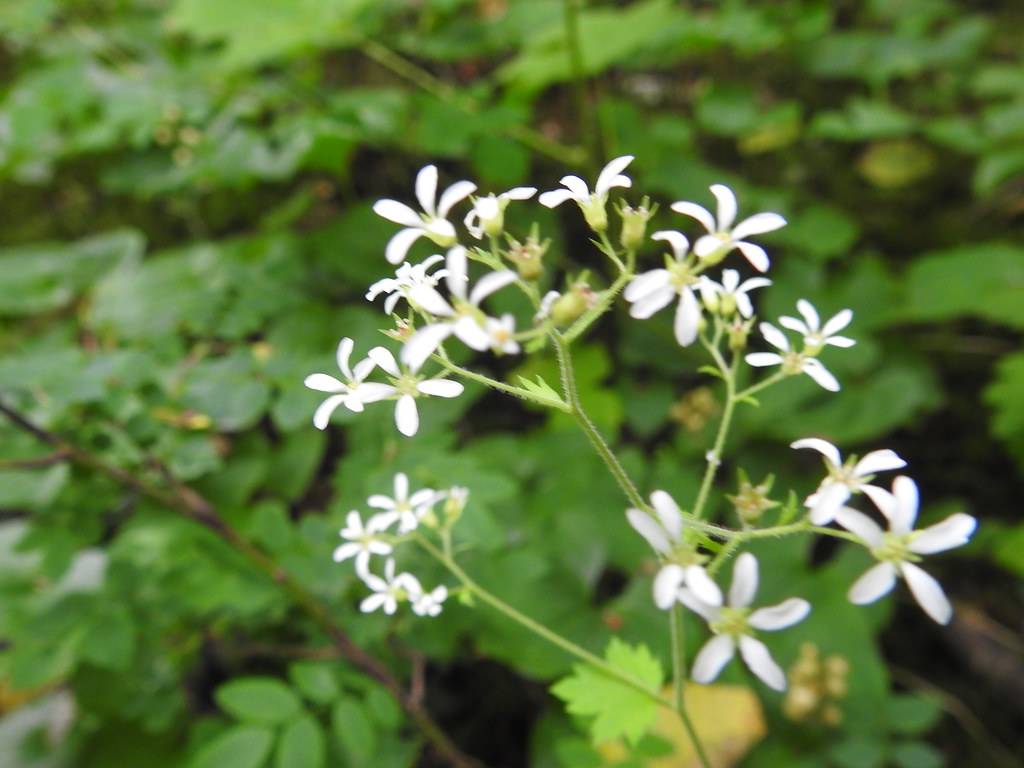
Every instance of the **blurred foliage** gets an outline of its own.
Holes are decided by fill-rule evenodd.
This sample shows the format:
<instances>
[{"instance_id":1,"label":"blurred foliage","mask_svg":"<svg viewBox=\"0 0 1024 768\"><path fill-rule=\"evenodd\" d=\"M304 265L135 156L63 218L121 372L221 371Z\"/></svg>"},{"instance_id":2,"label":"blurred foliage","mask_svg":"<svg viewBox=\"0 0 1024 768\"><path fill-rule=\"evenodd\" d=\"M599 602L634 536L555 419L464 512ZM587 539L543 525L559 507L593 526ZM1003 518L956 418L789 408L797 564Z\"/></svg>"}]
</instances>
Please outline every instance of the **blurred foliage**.
<instances>
[{"instance_id":1,"label":"blurred foliage","mask_svg":"<svg viewBox=\"0 0 1024 768\"><path fill-rule=\"evenodd\" d=\"M560 0L0 0L0 270L0 398L126 472L159 481L161 470L197 488L241 533L323 603L354 638L407 677L411 648L441 669L485 656L541 681L571 675L571 659L496 615L451 604L439 621L358 615L359 585L329 558L344 516L403 469L417 482L469 485L472 503L459 530L467 569L498 594L597 653L609 646L651 673L668 658L665 618L651 606L645 544L627 529L617 488L565 417L530 412L478 390L428 409L416 441L396 437L387 409L341 415L326 436L309 425L318 397L300 386L305 373L330 369L340 335L373 341L380 316L361 299L368 283L387 271L381 253L392 228L368 210L377 196L409 197L414 170L431 160L496 192L515 183L551 184L569 168L585 169L589 121L605 156L634 153L636 188L661 198L706 200L709 182L731 183L751 210L781 210L792 224L773 239L774 283L762 312L776 316L806 294L828 313L852 306L857 347L829 362L845 386L838 398L797 382L742 415L731 445L754 477L773 470L802 493L810 487L812 466L778 450L785 441L814 432L854 450L895 440L924 487L927 517L946 496L995 531L972 549L1008 617L1019 616L1024 531L1014 486L1024 465L1024 240L1024 13L1013 0L968 6L948 0L769 0L590 2L581 10L582 58L594 114L577 115ZM0 681L13 692L0 732L4 766L411 766L420 752L420 740L382 687L341 662L292 658L329 642L285 591L208 530L105 478L58 461L30 467L46 447L0 423ZM865 563L857 551L812 557L800 541L759 545L769 599L799 593L815 605L810 620L768 642L785 667L809 638L852 669L839 725L788 722L777 696L762 696L769 730L747 766L937 766L945 759L927 739L940 713L927 695L897 694L877 643L890 609L848 606L844 591ZM668 322L629 323L621 311L578 356L581 396L604 431L618 436L641 487L693 493L711 425L686 395L707 384L674 342ZM643 735L634 753L592 750L584 734L640 736L617 716L626 699L569 706L576 723L552 700L536 705L530 764L546 768L651 765L673 751L673 738ZM592 264L584 233L571 218L554 249L565 271ZM936 741L953 764L991 765L985 747L963 737ZM474 749L502 766L488 722L459 725ZM554 381L550 359L514 373ZM554 691L572 703L572 677ZM572 471L551 472L554 455Z\"/></svg>"}]
</instances>

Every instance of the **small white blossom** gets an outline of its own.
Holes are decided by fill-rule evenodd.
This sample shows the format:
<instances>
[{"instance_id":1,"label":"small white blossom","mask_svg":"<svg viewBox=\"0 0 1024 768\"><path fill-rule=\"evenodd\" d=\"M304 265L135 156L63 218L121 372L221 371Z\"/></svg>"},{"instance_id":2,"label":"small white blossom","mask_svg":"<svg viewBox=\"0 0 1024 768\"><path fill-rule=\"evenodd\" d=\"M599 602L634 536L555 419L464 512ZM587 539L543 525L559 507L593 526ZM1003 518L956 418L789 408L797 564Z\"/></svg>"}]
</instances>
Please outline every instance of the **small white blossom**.
<instances>
[{"instance_id":1,"label":"small white blossom","mask_svg":"<svg viewBox=\"0 0 1024 768\"><path fill-rule=\"evenodd\" d=\"M441 585L429 592L422 592L418 595L413 597L412 608L413 612L420 616L436 617L441 613L443 604L448 596L448 591L446 587Z\"/></svg>"},{"instance_id":2,"label":"small white blossom","mask_svg":"<svg viewBox=\"0 0 1024 768\"><path fill-rule=\"evenodd\" d=\"M852 347L856 342L852 339L836 334L847 327L852 320L853 314L850 309L844 309L827 321L822 328L818 312L805 298L797 301L797 308L804 321L788 316L780 316L779 323L790 330L800 333L808 350L812 352L817 351L828 345L844 348Z\"/></svg>"},{"instance_id":3,"label":"small white blossom","mask_svg":"<svg viewBox=\"0 0 1024 768\"><path fill-rule=\"evenodd\" d=\"M917 531L913 530L918 510L918 491L914 482L906 476L898 476L893 482L891 494L871 497L888 521L889 531L885 532L868 516L849 508L843 508L835 515L838 522L861 539L879 562L862 575L849 590L848 597L854 604L867 604L875 601L891 591L898 576L905 579L915 599L923 610L937 623L946 624L951 620L953 609L939 583L915 563L921 556L941 552L966 544L978 524L975 518L963 513L955 513L941 522Z\"/></svg>"},{"instance_id":4,"label":"small white blossom","mask_svg":"<svg viewBox=\"0 0 1024 768\"><path fill-rule=\"evenodd\" d=\"M737 310L743 318L750 318L753 314L753 306L748 294L751 290L771 285L771 280L763 277L753 277L741 282L739 272L732 269L723 270L721 283L702 275L698 285L704 305L711 313L720 311L727 317Z\"/></svg>"},{"instance_id":5,"label":"small white blossom","mask_svg":"<svg viewBox=\"0 0 1024 768\"><path fill-rule=\"evenodd\" d=\"M515 340L515 319L513 315L505 313L499 318L485 317L485 329L490 338L491 350L497 354L519 354L521 345Z\"/></svg>"},{"instance_id":6,"label":"small white blossom","mask_svg":"<svg viewBox=\"0 0 1024 768\"><path fill-rule=\"evenodd\" d=\"M392 265L404 261L409 248L419 238L425 236L442 248L448 248L456 244L456 232L454 227L446 218L452 207L467 197L476 190L476 185L468 181L459 181L447 188L437 201L438 170L435 165L428 165L418 172L415 184L415 193L423 212L418 212L409 206L396 200L383 199L376 202L372 208L379 216L405 227L392 237L386 247L386 258Z\"/></svg>"},{"instance_id":7,"label":"small white blossom","mask_svg":"<svg viewBox=\"0 0 1024 768\"><path fill-rule=\"evenodd\" d=\"M691 270L686 258L689 248L689 242L685 236L676 231L658 231L651 238L668 242L673 252L673 260L666 259L666 267L649 271L636 276L626 287L623 294L625 300L631 303L630 314L633 318L646 319L667 306L678 296L678 300L673 327L676 341L684 347L693 343L698 335L701 311L693 289L698 283L698 279Z\"/></svg>"},{"instance_id":8,"label":"small white blossom","mask_svg":"<svg viewBox=\"0 0 1024 768\"><path fill-rule=\"evenodd\" d=\"M355 557L355 571L360 578L365 580L369 574L369 562L371 555L389 555L392 551L392 545L378 538L378 534L384 531L394 523L398 516L393 513L378 514L370 517L365 526L358 512L354 510L349 512L346 518L346 525L340 532L340 536L347 541L335 549L333 555L334 562L340 562Z\"/></svg>"},{"instance_id":9,"label":"small white blossom","mask_svg":"<svg viewBox=\"0 0 1024 768\"><path fill-rule=\"evenodd\" d=\"M406 473L397 473L393 480L393 498L382 494L373 494L366 500L369 506L383 510L385 515L393 515L399 522L398 532L403 535L416 529L422 519L445 494L429 488L421 489L409 495L409 481Z\"/></svg>"},{"instance_id":10,"label":"small white blossom","mask_svg":"<svg viewBox=\"0 0 1024 768\"><path fill-rule=\"evenodd\" d=\"M818 487L817 491L806 499L805 504L810 510L810 521L816 525L824 525L832 521L838 511L854 493L864 493L876 501L889 494L883 489L870 484L875 473L899 469L906 466L906 462L893 451L888 449L872 451L859 460L854 457L844 463L837 447L821 438L805 438L791 443L790 447L794 449L810 448L819 452L823 457L828 474Z\"/></svg>"},{"instance_id":11,"label":"small white blossom","mask_svg":"<svg viewBox=\"0 0 1024 768\"><path fill-rule=\"evenodd\" d=\"M718 261L736 247L756 270L766 272L769 266L769 259L763 248L745 240L749 236L771 232L786 225L785 219L777 213L758 213L733 226L737 212L737 200L731 189L723 184L711 185L710 190L717 199L717 218L705 208L695 203L682 201L671 204L672 210L693 218L703 225L709 234L698 239L694 247L695 254L702 259L713 258Z\"/></svg>"},{"instance_id":12,"label":"small white blossom","mask_svg":"<svg viewBox=\"0 0 1024 768\"><path fill-rule=\"evenodd\" d=\"M451 298L450 303L433 287L422 284L410 290L410 300L429 314L446 319L442 322L428 324L415 332L406 342L401 353L402 363L417 368L452 334L472 349L483 352L492 346L492 339L486 328L486 316L479 306L482 301L496 291L514 282L517 278L515 272L508 270L491 271L477 280L472 290L468 290L468 262L465 248L457 246L449 250L446 259L446 282Z\"/></svg>"},{"instance_id":13,"label":"small white blossom","mask_svg":"<svg viewBox=\"0 0 1024 768\"><path fill-rule=\"evenodd\" d=\"M533 187L516 187L498 195L491 194L473 199L473 207L466 216L464 222L467 229L473 237L479 240L486 234L491 237L498 237L504 229L504 212L509 202L513 200L526 200L533 196L537 190Z\"/></svg>"},{"instance_id":14,"label":"small white blossom","mask_svg":"<svg viewBox=\"0 0 1024 768\"><path fill-rule=\"evenodd\" d=\"M786 676L771 656L766 646L754 636L754 630L775 631L797 624L807 616L811 607L807 601L799 598L790 598L776 605L752 610L751 605L758 587L758 562L751 553L743 553L736 559L727 605L722 605L722 595L715 584L717 603L709 603L685 588L680 591L680 601L706 620L713 635L704 645L695 659L691 675L696 682L706 684L712 682L735 654L737 647L747 667L769 687L781 691L786 688Z\"/></svg>"},{"instance_id":15,"label":"small white blossom","mask_svg":"<svg viewBox=\"0 0 1024 768\"><path fill-rule=\"evenodd\" d=\"M374 347L368 354L380 368L392 377L393 384L389 386L392 395L397 395L395 414L395 422L400 433L406 436L415 436L419 426L419 416L416 399L422 395L453 398L462 394L464 388L461 383L447 379L422 379L417 376L419 366L408 365L405 372L400 370L391 352L383 347Z\"/></svg>"},{"instance_id":16,"label":"small white blossom","mask_svg":"<svg viewBox=\"0 0 1024 768\"><path fill-rule=\"evenodd\" d=\"M607 228L607 215L605 207L609 190L618 187L629 188L632 184L631 179L621 173L635 159L629 155L616 158L609 162L600 173L592 193L584 180L574 175L564 176L559 182L566 188L545 192L538 197L538 201L546 207L553 208L570 200L576 201L589 225L596 231L602 231Z\"/></svg>"},{"instance_id":17,"label":"small white blossom","mask_svg":"<svg viewBox=\"0 0 1024 768\"><path fill-rule=\"evenodd\" d=\"M445 257L439 254L434 254L419 264L415 265L405 262L399 266L394 277L382 279L372 284L368 290L366 296L367 301L374 301L380 294L386 294L384 309L387 314L391 314L400 299L405 299L411 302L411 293L420 286L434 288L447 273L447 269L439 269L430 274L428 270L433 266L444 261Z\"/></svg>"},{"instance_id":18,"label":"small white blossom","mask_svg":"<svg viewBox=\"0 0 1024 768\"><path fill-rule=\"evenodd\" d=\"M304 382L305 386L316 391L332 393L314 412L313 423L319 429L325 429L334 411L339 405L343 404L354 413L364 411L364 405L384 399L393 394L393 388L387 385L363 381L373 371L375 364L369 356L350 367L349 363L354 344L351 338L346 337L341 339L336 353L337 363L345 378L344 382L328 374L317 373L307 376Z\"/></svg>"},{"instance_id":19,"label":"small white blossom","mask_svg":"<svg viewBox=\"0 0 1024 768\"><path fill-rule=\"evenodd\" d=\"M838 381L817 358L791 349L789 342L784 333L769 323L761 322L759 328L765 340L784 354L768 352L747 354L745 359L748 364L755 367L781 365L784 373L791 375L805 373L826 390L834 392L840 389Z\"/></svg>"},{"instance_id":20,"label":"small white blossom","mask_svg":"<svg viewBox=\"0 0 1024 768\"><path fill-rule=\"evenodd\" d=\"M658 517L657 521L644 511L634 508L628 509L626 513L629 523L665 561L653 583L653 595L655 604L662 610L667 610L677 601L681 587L685 586L709 602L721 604L720 592L700 563L701 557L684 541L682 513L674 500L666 491L656 490L650 495L651 503Z\"/></svg>"},{"instance_id":21,"label":"small white blossom","mask_svg":"<svg viewBox=\"0 0 1024 768\"><path fill-rule=\"evenodd\" d=\"M363 599L360 605L360 610L366 614L382 608L386 614L391 615L395 613L399 601L403 601L422 594L422 590L416 577L408 573L395 574L395 562L393 558L389 558L385 565L385 573L383 578L370 573L366 574L364 582L374 593Z\"/></svg>"}]
</instances>

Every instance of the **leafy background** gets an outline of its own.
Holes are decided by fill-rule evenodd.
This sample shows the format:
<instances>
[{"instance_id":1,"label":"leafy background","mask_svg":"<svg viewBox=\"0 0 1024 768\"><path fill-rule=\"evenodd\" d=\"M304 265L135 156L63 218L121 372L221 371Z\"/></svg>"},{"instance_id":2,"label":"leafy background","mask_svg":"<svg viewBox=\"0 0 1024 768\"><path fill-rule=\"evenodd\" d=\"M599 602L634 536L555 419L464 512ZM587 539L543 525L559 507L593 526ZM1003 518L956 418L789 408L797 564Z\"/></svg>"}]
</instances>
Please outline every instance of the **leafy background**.
<instances>
[{"instance_id":1,"label":"leafy background","mask_svg":"<svg viewBox=\"0 0 1024 768\"><path fill-rule=\"evenodd\" d=\"M792 224L771 240L776 285L763 296L762 312L775 316L806 295L827 311L853 306L858 347L827 360L845 385L837 398L795 383L743 413L730 445L753 478L775 470L778 489L810 490L818 464L778 449L784 441L815 432L858 452L885 445L900 450L923 489L926 521L961 508L983 521L972 545L932 566L959 607L951 628L936 628L903 595L866 611L846 605L842 594L866 558L845 548L795 542L759 547L766 599L800 593L816 606L809 621L771 641L785 667L806 641L850 663L849 689L839 727L787 720L777 698L758 686L708 689L734 697L703 701L697 727L724 728L714 746L751 745L744 766L1009 766L1024 749L1023 528L1018 500L1024 459L1024 68L1024 8L1011 0L962 5L951 0L591 2L580 9L583 110L573 88L563 3L558 0L3 0L0 4L0 275L0 398L37 422L146 483L184 482L203 495L238 536L402 679L425 679L427 707L465 750L495 766L688 765L684 747L669 728L642 738L633 758L618 744L589 747L587 717L567 716L546 685L571 673L571 659L486 611L450 604L439 621L358 616L359 584L329 558L345 513L404 469L420 484L469 484L473 502L459 530L467 568L494 591L598 653L615 637L668 659L663 620L649 603L649 553L625 525L617 489L571 423L477 391L428 411L417 440L400 440L384 407L318 432L308 423L318 397L300 387L305 373L333 368L332 349L343 333L370 342L380 321L361 294L385 269L381 249L392 229L368 210L381 195L408 199L415 169L437 161L448 179L471 177L490 190L527 182L550 188L567 169L593 170L601 159L632 152L635 188L663 201L706 198L709 182L733 184L747 210L780 210ZM201 520L55 454L6 422L0 425L0 751L7 766L419 766L441 765L382 686L345 661L291 591ZM644 487L692 494L708 437L707 381L673 343L668 323L630 323L620 308L579 351L582 397ZM556 239L549 260L568 270L595 264L577 216L535 213ZM725 682L750 685L735 668ZM572 471L551 472L552 455Z\"/></svg>"}]
</instances>

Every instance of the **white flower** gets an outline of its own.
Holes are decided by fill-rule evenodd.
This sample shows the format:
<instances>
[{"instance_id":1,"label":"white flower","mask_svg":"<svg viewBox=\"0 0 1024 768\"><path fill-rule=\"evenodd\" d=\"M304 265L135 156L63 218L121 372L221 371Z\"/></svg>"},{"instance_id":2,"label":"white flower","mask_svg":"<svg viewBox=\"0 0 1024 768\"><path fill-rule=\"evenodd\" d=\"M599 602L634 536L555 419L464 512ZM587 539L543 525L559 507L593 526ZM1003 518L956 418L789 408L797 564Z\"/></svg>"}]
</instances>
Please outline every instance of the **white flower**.
<instances>
[{"instance_id":1,"label":"white flower","mask_svg":"<svg viewBox=\"0 0 1024 768\"><path fill-rule=\"evenodd\" d=\"M774 606L751 610L750 606L758 588L758 562L751 553L743 553L736 560L727 605L723 606L721 591L717 595L717 605L703 600L688 589L681 590L680 599L688 607L707 621L713 635L704 645L696 657L691 674L696 683L707 684L714 680L723 668L734 656L738 646L742 658L748 668L769 687L780 691L786 688L786 676L771 656L766 646L754 637L754 630L776 631L798 623L808 615L811 605L801 598L790 598Z\"/></svg>"},{"instance_id":2,"label":"white flower","mask_svg":"<svg viewBox=\"0 0 1024 768\"><path fill-rule=\"evenodd\" d=\"M852 339L836 334L852 322L853 314L850 309L844 309L827 321L822 328L818 313L808 300L800 299L797 303L797 308L804 321L788 316L780 316L779 323L785 327L801 334L808 351L815 352L828 345L844 348L852 347L856 342Z\"/></svg>"},{"instance_id":3,"label":"white flower","mask_svg":"<svg viewBox=\"0 0 1024 768\"><path fill-rule=\"evenodd\" d=\"M429 324L416 331L406 342L401 353L402 362L414 368L420 367L445 339L452 334L472 349L483 352L492 346L492 339L486 328L486 316L478 305L496 291L517 280L515 272L508 270L492 271L480 278L471 290L467 290L468 282L468 266L466 249L459 245L449 250L446 259L446 281L451 297L451 304L433 287L422 284L410 290L410 300L426 312L437 317L449 318L443 322Z\"/></svg>"},{"instance_id":4,"label":"white flower","mask_svg":"<svg viewBox=\"0 0 1024 768\"><path fill-rule=\"evenodd\" d=\"M955 513L939 523L918 531L913 530L918 508L918 491L914 482L906 476L898 476L893 482L891 494L871 498L888 520L889 531L885 532L867 516L850 508L843 508L835 515L838 522L861 539L879 562L862 575L851 587L847 596L855 605L872 603L892 590L897 577L904 577L918 605L937 623L947 624L952 616L952 606L938 582L915 563L923 555L945 551L966 544L978 524L975 518L963 513Z\"/></svg>"},{"instance_id":5,"label":"white flower","mask_svg":"<svg viewBox=\"0 0 1024 768\"><path fill-rule=\"evenodd\" d=\"M369 355L379 367L392 377L390 393L398 396L395 411L395 422L400 433L406 436L415 436L419 426L419 416L415 399L422 395L452 398L459 396L465 390L461 383L446 379L428 379L424 380L417 376L419 366L407 366L407 371L403 373L399 368L392 353L384 347L375 347L369 351Z\"/></svg>"},{"instance_id":6,"label":"white flower","mask_svg":"<svg viewBox=\"0 0 1024 768\"><path fill-rule=\"evenodd\" d=\"M321 403L314 413L313 422L318 429L325 429L335 409L343 403L352 412L362 412L365 404L378 401L386 398L393 394L393 388L383 384L363 381L373 371L375 364L369 356L350 368L349 363L354 344L351 338L341 338L336 355L338 365L345 378L344 382L328 374L317 373L307 376L304 382L305 386L314 390L333 394Z\"/></svg>"},{"instance_id":7,"label":"white flower","mask_svg":"<svg viewBox=\"0 0 1024 768\"><path fill-rule=\"evenodd\" d=\"M626 513L629 523L666 562L659 571L653 583L653 595L655 604L662 610L670 608L677 600L681 588L685 586L711 603L721 604L721 593L699 562L701 558L683 538L683 523L681 511L672 497L666 491L656 490L650 495L651 503L658 516L658 522L642 510L631 508Z\"/></svg>"},{"instance_id":8,"label":"white flower","mask_svg":"<svg viewBox=\"0 0 1024 768\"><path fill-rule=\"evenodd\" d=\"M805 438L791 443L790 447L794 449L810 448L819 452L824 458L828 475L821 483L816 492L806 499L805 505L810 508L810 521L816 525L825 525L833 520L837 512L854 493L864 493L878 503L881 498L888 495L887 491L869 483L877 472L899 469L906 466L906 462L893 451L888 449L872 451L859 460L854 456L844 463L837 447L827 441L817 438Z\"/></svg>"},{"instance_id":9,"label":"white flower","mask_svg":"<svg viewBox=\"0 0 1024 768\"><path fill-rule=\"evenodd\" d=\"M393 480L393 498L380 494L371 495L366 502L369 506L383 510L385 515L393 515L399 522L398 532L403 535L416 529L421 519L430 511L434 504L444 497L444 493L428 488L418 490L409 496L409 483L407 475L403 473L397 473Z\"/></svg>"},{"instance_id":10,"label":"white flower","mask_svg":"<svg viewBox=\"0 0 1024 768\"><path fill-rule=\"evenodd\" d=\"M346 526L340 532L340 536L348 541L334 549L333 560L340 563L350 558L355 558L355 571L360 578L365 580L369 574L369 562L371 555L389 555L392 551L392 545L376 536L394 523L398 516L392 513L378 514L371 517L364 526L359 513L354 510L349 512L346 518Z\"/></svg>"},{"instance_id":11,"label":"white flower","mask_svg":"<svg viewBox=\"0 0 1024 768\"><path fill-rule=\"evenodd\" d=\"M415 184L415 193L423 212L418 212L407 205L396 200L384 199L377 201L372 208L381 217L405 227L392 237L386 247L386 259L394 265L403 261L412 243L424 235L442 248L448 248L456 243L456 232L453 225L445 219L452 207L476 190L476 185L467 181L456 182L446 189L438 201L436 196L438 179L437 167L429 164L418 172Z\"/></svg>"},{"instance_id":12,"label":"white flower","mask_svg":"<svg viewBox=\"0 0 1024 768\"><path fill-rule=\"evenodd\" d=\"M721 311L723 315L728 316L737 310L743 318L750 318L753 314L753 307L748 292L754 289L771 285L771 280L763 277L750 278L741 283L739 271L731 269L724 269L722 275L721 284L703 275L698 285L704 305L712 312Z\"/></svg>"},{"instance_id":13,"label":"white flower","mask_svg":"<svg viewBox=\"0 0 1024 768\"><path fill-rule=\"evenodd\" d=\"M761 322L759 328L765 340L784 354L766 352L748 354L745 359L748 364L755 367L762 367L774 365L782 365L782 371L788 375L794 375L798 373L805 373L827 391L839 391L840 385L835 378L816 357L797 352L791 349L787 338L780 330L766 322Z\"/></svg>"},{"instance_id":14,"label":"white flower","mask_svg":"<svg viewBox=\"0 0 1024 768\"><path fill-rule=\"evenodd\" d=\"M360 604L360 610L366 614L382 607L386 614L391 615L395 613L399 601L403 601L422 594L422 590L416 577L408 573L395 574L395 562L393 558L389 558L385 565L385 574L383 579L371 573L366 574L364 582L374 593L362 600Z\"/></svg>"},{"instance_id":15,"label":"white flower","mask_svg":"<svg viewBox=\"0 0 1024 768\"><path fill-rule=\"evenodd\" d=\"M515 317L510 314L504 314L498 319L490 317L485 317L485 329L489 336L491 349L498 354L519 354L521 345L515 340Z\"/></svg>"},{"instance_id":16,"label":"white flower","mask_svg":"<svg viewBox=\"0 0 1024 768\"><path fill-rule=\"evenodd\" d=\"M608 192L615 187L629 188L632 184L631 179L621 173L632 162L633 156L626 155L616 158L609 162L600 173L593 194L584 180L574 175L564 176L559 182L566 188L545 192L539 196L538 201L546 207L553 208L569 200L573 200L578 204L590 226L597 231L602 231L607 228L607 216L605 208Z\"/></svg>"},{"instance_id":17,"label":"white flower","mask_svg":"<svg viewBox=\"0 0 1024 768\"><path fill-rule=\"evenodd\" d=\"M409 302L412 291L420 286L427 286L433 289L447 273L447 269L440 269L428 274L428 269L437 264L444 261L445 257L439 254L434 254L419 264L413 266L406 261L398 267L395 277L382 279L372 284L368 290L366 296L366 300L373 301L381 294L387 294L384 307L386 313L391 315L398 301L403 298Z\"/></svg>"},{"instance_id":18,"label":"white flower","mask_svg":"<svg viewBox=\"0 0 1024 768\"><path fill-rule=\"evenodd\" d=\"M412 608L413 612L420 616L426 616L435 617L441 613L443 604L448 596L448 591L446 587L442 585L429 592L422 592L417 596L413 597Z\"/></svg>"},{"instance_id":19,"label":"white flower","mask_svg":"<svg viewBox=\"0 0 1024 768\"><path fill-rule=\"evenodd\" d=\"M533 196L537 190L533 187L516 187L498 195L491 194L473 199L473 207L466 216L464 222L467 229L473 237L479 240L486 234L491 237L498 237L504 229L504 211L510 201L515 200L526 200Z\"/></svg>"},{"instance_id":20,"label":"white flower","mask_svg":"<svg viewBox=\"0 0 1024 768\"><path fill-rule=\"evenodd\" d=\"M693 290L698 281L686 261L689 243L685 236L676 231L660 231L652 234L652 239L669 242L675 259L669 260L666 256L666 267L649 271L636 276L626 287L623 294L626 301L631 303L630 316L645 320L668 305L678 296L679 300L674 318L674 332L677 342L682 346L688 346L696 340L699 331L700 307Z\"/></svg>"},{"instance_id":21,"label":"white flower","mask_svg":"<svg viewBox=\"0 0 1024 768\"><path fill-rule=\"evenodd\" d=\"M733 226L737 212L737 201L731 188L717 183L709 188L717 200L717 219L705 208L695 203L682 201L671 204L672 210L694 218L703 225L709 234L701 237L694 246L695 255L703 259L720 260L734 248L738 248L755 269L764 273L769 268L769 259L763 248L745 240L749 236L771 232L786 225L785 219L777 213L758 213Z\"/></svg>"}]
</instances>

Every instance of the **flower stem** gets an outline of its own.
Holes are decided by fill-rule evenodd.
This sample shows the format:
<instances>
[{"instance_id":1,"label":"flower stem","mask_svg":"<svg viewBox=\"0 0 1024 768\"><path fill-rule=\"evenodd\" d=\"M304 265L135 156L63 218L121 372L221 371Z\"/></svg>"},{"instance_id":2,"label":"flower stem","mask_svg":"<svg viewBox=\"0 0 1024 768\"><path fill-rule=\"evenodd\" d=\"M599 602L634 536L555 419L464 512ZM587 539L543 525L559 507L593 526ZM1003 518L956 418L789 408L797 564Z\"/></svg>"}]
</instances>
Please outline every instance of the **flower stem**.
<instances>
[{"instance_id":1,"label":"flower stem","mask_svg":"<svg viewBox=\"0 0 1024 768\"><path fill-rule=\"evenodd\" d=\"M676 603L670 613L670 626L673 667L673 681L675 708L693 745L694 749L703 768L710 768L710 763L702 743L690 718L685 703L685 633L680 603Z\"/></svg>"},{"instance_id":2,"label":"flower stem","mask_svg":"<svg viewBox=\"0 0 1024 768\"><path fill-rule=\"evenodd\" d=\"M787 374L783 373L779 371L765 379L737 393L734 397L738 400L743 400L752 396L757 393L762 391L787 378Z\"/></svg>"},{"instance_id":3,"label":"flower stem","mask_svg":"<svg viewBox=\"0 0 1024 768\"><path fill-rule=\"evenodd\" d=\"M704 476L691 512L694 517L700 519L703 515L705 505L712 485L719 467L737 399L735 390L736 370L736 356L734 355L731 363L726 364L717 347L721 334L720 322L717 326L714 341L708 346L721 370L726 387L726 401L714 444L708 456Z\"/></svg>"},{"instance_id":4,"label":"flower stem","mask_svg":"<svg viewBox=\"0 0 1024 768\"><path fill-rule=\"evenodd\" d=\"M556 400L553 396L542 397L527 389L508 384L457 365L441 354L433 354L432 359L439 363L449 372L466 379L519 398L547 407L552 407L568 413L573 413L571 406L560 399Z\"/></svg>"}]
</instances>

